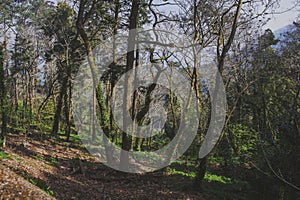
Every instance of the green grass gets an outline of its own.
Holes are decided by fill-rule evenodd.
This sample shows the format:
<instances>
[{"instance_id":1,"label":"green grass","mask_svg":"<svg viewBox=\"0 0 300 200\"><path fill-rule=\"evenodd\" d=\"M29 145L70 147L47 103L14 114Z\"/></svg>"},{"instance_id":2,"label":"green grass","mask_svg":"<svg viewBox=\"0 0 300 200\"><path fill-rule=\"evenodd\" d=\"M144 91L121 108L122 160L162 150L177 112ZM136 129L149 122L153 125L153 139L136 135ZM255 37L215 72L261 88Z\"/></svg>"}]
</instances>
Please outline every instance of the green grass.
<instances>
[{"instance_id":1,"label":"green grass","mask_svg":"<svg viewBox=\"0 0 300 200\"><path fill-rule=\"evenodd\" d=\"M8 157L7 154L3 153L5 152L0 152L0 159L6 159Z\"/></svg>"},{"instance_id":2,"label":"green grass","mask_svg":"<svg viewBox=\"0 0 300 200\"><path fill-rule=\"evenodd\" d=\"M233 183L233 180L230 178L224 176L213 174L209 172L206 172L204 179L208 182L216 182L224 184L229 184ZM174 174L184 176L191 178L195 178L196 177L196 173L192 171L181 171L174 168L168 167L167 166L166 172L167 174L176 175Z\"/></svg>"},{"instance_id":3,"label":"green grass","mask_svg":"<svg viewBox=\"0 0 300 200\"><path fill-rule=\"evenodd\" d=\"M32 156L32 158L33 158L40 161L45 162L46 162L50 165L57 167L59 166L57 158L51 157L44 157L36 155Z\"/></svg>"},{"instance_id":4,"label":"green grass","mask_svg":"<svg viewBox=\"0 0 300 200\"><path fill-rule=\"evenodd\" d=\"M173 175L177 174L175 175L180 175L192 178L195 178L196 177L196 173L194 172L185 172L177 170L173 168L167 167L166 173L169 174Z\"/></svg>"},{"instance_id":5,"label":"green grass","mask_svg":"<svg viewBox=\"0 0 300 200\"><path fill-rule=\"evenodd\" d=\"M77 135L74 134L70 134L70 141L76 142L80 142L81 140L81 139L78 133Z\"/></svg>"},{"instance_id":6,"label":"green grass","mask_svg":"<svg viewBox=\"0 0 300 200\"><path fill-rule=\"evenodd\" d=\"M238 180L232 178L219 175L211 173L212 172L206 172L204 179L205 181L202 190L206 193L210 195L210 199L215 200L223 199L226 200L244 200L249 199L249 192L245 192L245 191L249 191L249 183L244 181ZM171 167L167 167L165 172L169 175L178 175L188 177L192 179L196 177L196 175L195 171L191 170L191 168L187 166L191 164L184 165L186 164L184 162L176 161L177 167L181 168L180 169L176 168L176 165ZM192 168L193 169L195 169L194 166Z\"/></svg>"},{"instance_id":7,"label":"green grass","mask_svg":"<svg viewBox=\"0 0 300 200\"><path fill-rule=\"evenodd\" d=\"M175 164L184 165L188 167L192 167L197 165L196 164L191 162L182 161L178 160L175 161L171 164Z\"/></svg>"},{"instance_id":8,"label":"green grass","mask_svg":"<svg viewBox=\"0 0 300 200\"><path fill-rule=\"evenodd\" d=\"M15 127L14 129L15 131L24 132L26 131L26 129L22 127Z\"/></svg>"},{"instance_id":9,"label":"green grass","mask_svg":"<svg viewBox=\"0 0 300 200\"><path fill-rule=\"evenodd\" d=\"M37 155L33 155L32 158L35 158L33 159L38 160L44 162L45 161L43 157Z\"/></svg>"},{"instance_id":10,"label":"green grass","mask_svg":"<svg viewBox=\"0 0 300 200\"><path fill-rule=\"evenodd\" d=\"M54 192L50 189L50 186L47 186L45 181L44 180L35 178L28 174L25 174L23 171L22 173L24 178L30 182L32 184L38 187L47 193L48 195L53 196L54 196Z\"/></svg>"},{"instance_id":11,"label":"green grass","mask_svg":"<svg viewBox=\"0 0 300 200\"><path fill-rule=\"evenodd\" d=\"M214 174L208 173L210 172L206 172L204 179L208 181L208 182L212 182L212 181L221 183L225 184L229 184L233 183L233 180L232 179L227 177Z\"/></svg>"},{"instance_id":12,"label":"green grass","mask_svg":"<svg viewBox=\"0 0 300 200\"><path fill-rule=\"evenodd\" d=\"M223 157L216 157L213 156L209 157L209 163L212 164L222 164L220 165L224 164L225 161Z\"/></svg>"},{"instance_id":13,"label":"green grass","mask_svg":"<svg viewBox=\"0 0 300 200\"><path fill-rule=\"evenodd\" d=\"M44 159L51 165L55 167L58 167L59 165L57 158L51 157Z\"/></svg>"},{"instance_id":14,"label":"green grass","mask_svg":"<svg viewBox=\"0 0 300 200\"><path fill-rule=\"evenodd\" d=\"M18 161L22 161L24 159L22 158L16 157L15 159Z\"/></svg>"}]
</instances>

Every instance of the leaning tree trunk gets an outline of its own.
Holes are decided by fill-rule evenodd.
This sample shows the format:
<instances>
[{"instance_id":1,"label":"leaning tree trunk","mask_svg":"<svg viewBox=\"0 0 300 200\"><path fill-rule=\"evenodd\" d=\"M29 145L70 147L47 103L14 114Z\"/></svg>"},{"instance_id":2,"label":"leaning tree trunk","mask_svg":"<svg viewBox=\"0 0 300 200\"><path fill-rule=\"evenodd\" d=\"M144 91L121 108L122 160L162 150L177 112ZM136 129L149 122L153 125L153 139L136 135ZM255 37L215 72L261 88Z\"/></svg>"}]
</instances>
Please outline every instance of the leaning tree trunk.
<instances>
[{"instance_id":1,"label":"leaning tree trunk","mask_svg":"<svg viewBox=\"0 0 300 200\"><path fill-rule=\"evenodd\" d=\"M233 22L231 27L230 34L226 43L224 45L223 33L221 28L220 28L218 44L217 48L218 68L220 74L222 75L222 74L224 67L225 59L229 50L230 50L232 44L237 31L238 23L243 4L243 0L238 0L238 1L235 6L236 6L236 10L234 16ZM194 182L194 186L196 187L201 186L205 176L209 155L206 156L200 160L197 169L197 175ZM214 92L216 97L218 91L218 84L220 84L218 80L216 80L216 88ZM221 19L221 24L223 24L225 19L225 14Z\"/></svg>"},{"instance_id":2,"label":"leaning tree trunk","mask_svg":"<svg viewBox=\"0 0 300 200\"><path fill-rule=\"evenodd\" d=\"M110 130L109 114L106 104L104 95L102 89L101 82L98 82L97 77L97 71L95 59L93 53L92 45L87 33L85 29L85 24L88 19L86 17L85 13L86 5L87 1L81 0L79 6L78 14L76 24L77 29L79 34L82 39L86 49L87 59L90 69L92 77L93 87L95 91L96 95L95 95L93 108L94 112L99 112L101 120L101 126L105 134L108 135ZM108 163L109 162L113 159L112 158L110 149L108 146L106 141L105 144L105 149ZM92 135L96 134L95 133L95 121L93 121ZM88 10L89 14L91 14L96 11L94 10ZM106 138L103 134L103 139L106 140ZM97 108L95 103L97 103L98 108ZM92 1L95 2L96 0Z\"/></svg>"}]
</instances>

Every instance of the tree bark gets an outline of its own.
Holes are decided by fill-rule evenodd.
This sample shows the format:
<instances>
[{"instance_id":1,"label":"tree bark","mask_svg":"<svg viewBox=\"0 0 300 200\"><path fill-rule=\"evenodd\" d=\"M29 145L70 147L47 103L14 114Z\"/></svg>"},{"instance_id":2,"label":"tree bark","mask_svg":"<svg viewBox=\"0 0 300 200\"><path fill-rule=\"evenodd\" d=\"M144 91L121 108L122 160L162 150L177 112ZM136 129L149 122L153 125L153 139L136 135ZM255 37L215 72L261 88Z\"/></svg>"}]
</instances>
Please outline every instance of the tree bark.
<instances>
[{"instance_id":1,"label":"tree bark","mask_svg":"<svg viewBox=\"0 0 300 200\"><path fill-rule=\"evenodd\" d=\"M232 44L237 31L238 23L241 11L243 5L243 1L239 0L236 5L236 9L233 22L231 27L231 31L228 39L222 50L220 50L221 46L222 46L220 42L220 41L224 41L223 36L222 30L220 30L219 35L219 41L217 49L218 55L217 54L218 60L218 69L221 76L224 68L225 59L229 50L230 50ZM199 162L195 179L194 184L195 187L200 186L201 188L203 182L206 171L208 158L209 158L209 155L205 156L207 157L202 158ZM218 95L218 91L220 82L220 80L216 80L216 83L215 90L210 92L213 92L215 97ZM223 15L222 20L222 24L224 19L223 17L226 15ZM210 111L213 112L217 112L215 111Z\"/></svg>"},{"instance_id":2,"label":"tree bark","mask_svg":"<svg viewBox=\"0 0 300 200\"><path fill-rule=\"evenodd\" d=\"M7 109L6 111L7 104L6 106L7 101L6 94L5 75L5 71L4 56L4 51L6 47L6 45L5 47L6 41L4 41L3 44L0 49L0 89L1 87L0 94L1 112L1 123L2 121L1 128L1 132L0 139L2 143L2 147L5 148L5 144L7 128Z\"/></svg>"},{"instance_id":3,"label":"tree bark","mask_svg":"<svg viewBox=\"0 0 300 200\"><path fill-rule=\"evenodd\" d=\"M67 88L67 84L68 80L67 77L62 77L62 83L56 106L55 111L53 123L52 130L52 136L58 137L57 136L57 135L59 128L59 123L61 118L61 114L63 103L64 96L66 95Z\"/></svg>"},{"instance_id":4,"label":"tree bark","mask_svg":"<svg viewBox=\"0 0 300 200\"><path fill-rule=\"evenodd\" d=\"M93 87L95 91L94 98L94 103L93 108L94 112L94 116L97 111L100 111L99 112L101 119L101 126L105 134L109 135L110 128L111 124L109 122L109 114L106 104L104 95L102 89L102 85L100 81L98 84L97 75L97 70L94 56L93 54L91 42L84 27L85 22L87 21L89 16L93 14L94 10L95 11L93 6L87 11L85 7L87 2L88 1L82 0L80 0L79 9L76 24L77 29L79 34L83 41L86 51L87 56L87 60L89 65L92 77ZM107 160L107 161L111 163L112 157L111 151L107 144L106 140L105 135L103 135L103 139L105 144L105 148ZM92 126L92 135L96 134L95 133L95 121L94 119ZM98 110L97 110L96 106L96 102L98 105ZM98 1L94 0L93 5Z\"/></svg>"},{"instance_id":5,"label":"tree bark","mask_svg":"<svg viewBox=\"0 0 300 200\"><path fill-rule=\"evenodd\" d=\"M134 56L135 52L134 51L136 45L137 29L136 31L138 19L139 0L132 0L132 7L130 17L129 31L130 30L128 38L128 48L127 55L126 72L127 72L132 69L133 69L134 63ZM125 150L121 152L120 164L120 168L124 170L128 170L129 168L129 158L128 151L130 150L131 144L131 139L127 134L128 126L127 117L123 117L123 127L124 129L122 135L122 149ZM123 115L127 116L126 115L126 113L130 111L131 106L131 102L130 98L131 90L130 84L132 83L132 74L128 73L126 73L125 77L124 94L123 103L124 101L123 111Z\"/></svg>"},{"instance_id":6,"label":"tree bark","mask_svg":"<svg viewBox=\"0 0 300 200\"><path fill-rule=\"evenodd\" d=\"M66 141L69 141L70 136L71 132L71 109L72 93L72 87L70 79L68 82L68 86L69 90L67 95L66 93L64 100L65 106L64 105L65 113L66 126L65 129Z\"/></svg>"}]
</instances>

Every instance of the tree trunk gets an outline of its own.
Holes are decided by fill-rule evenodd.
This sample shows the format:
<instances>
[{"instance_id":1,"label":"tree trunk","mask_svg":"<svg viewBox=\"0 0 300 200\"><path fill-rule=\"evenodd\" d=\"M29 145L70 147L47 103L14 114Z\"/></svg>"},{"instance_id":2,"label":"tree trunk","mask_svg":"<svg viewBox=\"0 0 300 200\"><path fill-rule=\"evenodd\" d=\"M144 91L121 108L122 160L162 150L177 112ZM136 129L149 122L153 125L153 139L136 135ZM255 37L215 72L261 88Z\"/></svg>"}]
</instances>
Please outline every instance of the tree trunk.
<instances>
[{"instance_id":1,"label":"tree trunk","mask_svg":"<svg viewBox=\"0 0 300 200\"><path fill-rule=\"evenodd\" d=\"M237 31L238 23L241 11L243 5L243 1L242 0L238 0L238 1L235 6L236 6L236 9L233 21L231 28L231 31L227 41L224 45L223 43L224 39L223 38L223 33L220 26L219 38L219 42L217 48L218 68L220 74L222 75L227 54L230 49ZM207 156L201 159L198 166L197 170L197 174L195 179L194 186L202 185L203 180L206 172L208 157L209 159L209 155L207 155ZM220 84L221 83L217 80L216 79L216 84L215 91L210 91L213 92L215 97L219 96L218 95L218 88L219 90L218 84ZM223 15L221 23L224 23L224 17ZM213 111L211 112L215 112L217 111ZM222 46L222 51L221 49Z\"/></svg>"},{"instance_id":2,"label":"tree trunk","mask_svg":"<svg viewBox=\"0 0 300 200\"><path fill-rule=\"evenodd\" d=\"M94 112L94 117L96 113L96 112L100 111L99 112L101 119L101 126L103 130L103 132L109 135L110 127L111 126L112 126L109 121L109 117L110 113L108 111L105 100L104 94L103 94L101 82L98 82L97 77L97 70L92 48L91 43L86 32L84 27L85 27L84 23L87 21L85 14L84 16L85 11L85 7L86 1L81 0L80 2L76 25L78 32L84 43L86 49L87 59L90 69L92 77L93 87L96 94L95 95L95 101L93 106ZM104 142L105 144L105 149L108 163L109 162L113 159L112 158L110 149L108 146L106 140L105 135L103 135ZM96 103L95 105L96 102L98 106L98 111L96 108ZM94 128L92 131L95 132ZM93 132L92 135L94 134Z\"/></svg>"},{"instance_id":3,"label":"tree trunk","mask_svg":"<svg viewBox=\"0 0 300 200\"><path fill-rule=\"evenodd\" d=\"M6 135L7 129L7 113L6 106L7 101L6 94L5 75L4 58L4 51L5 47L3 47L4 45L0 47L0 88L1 88L0 92L1 114L1 123L2 121L1 128L1 133L0 138L2 145L3 148L5 148ZM6 43L5 41L4 44Z\"/></svg>"},{"instance_id":4,"label":"tree trunk","mask_svg":"<svg viewBox=\"0 0 300 200\"><path fill-rule=\"evenodd\" d=\"M136 38L137 34L136 30L137 26L138 18L139 0L132 0L132 7L131 11L129 28L130 30L128 40L128 48L127 55L126 72L127 72L132 69L133 69L134 63L134 57L135 53L134 51L136 44ZM122 135L122 149L125 150L121 152L120 164L120 168L126 171L129 169L129 158L128 151L130 150L131 144L131 139L127 134L128 127L128 122L126 121L127 117L123 117L123 127L124 129ZM124 102L123 111L123 115L126 116L126 113L130 112L131 104L130 96L131 94L131 89L130 85L132 81L132 74L126 73L125 78L124 93L123 104Z\"/></svg>"},{"instance_id":5,"label":"tree trunk","mask_svg":"<svg viewBox=\"0 0 300 200\"><path fill-rule=\"evenodd\" d=\"M63 97L65 97L64 99L65 107L64 105L65 116L66 124L65 131L66 137L66 141L69 141L70 136L71 132L71 100L72 96L70 95L72 95L71 86L71 82L69 79L68 84L69 92Z\"/></svg>"},{"instance_id":6,"label":"tree trunk","mask_svg":"<svg viewBox=\"0 0 300 200\"><path fill-rule=\"evenodd\" d=\"M56 106L55 111L53 123L52 130L52 136L58 137L57 136L57 135L59 128L59 124L61 116L61 111L62 109L64 96L66 95L67 87L68 78L66 77L62 77L62 83Z\"/></svg>"},{"instance_id":7,"label":"tree trunk","mask_svg":"<svg viewBox=\"0 0 300 200\"><path fill-rule=\"evenodd\" d=\"M207 167L207 166L209 155L207 155L207 156L203 158L198 160L198 166L196 170L196 176L194 180L194 188L196 189L200 189L198 188L202 189L203 182L205 175Z\"/></svg>"},{"instance_id":8,"label":"tree trunk","mask_svg":"<svg viewBox=\"0 0 300 200\"><path fill-rule=\"evenodd\" d=\"M14 101L15 105L15 112L17 113L19 107L18 106L19 98L18 94L17 79L15 78L13 78L14 88L14 93L15 99L14 97L15 103Z\"/></svg>"},{"instance_id":9,"label":"tree trunk","mask_svg":"<svg viewBox=\"0 0 300 200\"><path fill-rule=\"evenodd\" d=\"M29 122L30 124L32 119L33 105L33 76L31 72L33 70L29 70L28 73L28 88L26 89L28 89L27 93L28 91L28 95L29 111Z\"/></svg>"}]
</instances>

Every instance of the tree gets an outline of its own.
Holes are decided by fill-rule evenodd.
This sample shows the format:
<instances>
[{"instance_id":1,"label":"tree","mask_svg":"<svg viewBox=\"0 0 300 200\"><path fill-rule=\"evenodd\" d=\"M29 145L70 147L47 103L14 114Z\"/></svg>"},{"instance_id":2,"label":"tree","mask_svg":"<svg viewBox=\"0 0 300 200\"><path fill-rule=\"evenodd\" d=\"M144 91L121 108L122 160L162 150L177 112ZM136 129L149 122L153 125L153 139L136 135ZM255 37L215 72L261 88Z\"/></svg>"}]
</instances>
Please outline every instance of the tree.
<instances>
[{"instance_id":1,"label":"tree","mask_svg":"<svg viewBox=\"0 0 300 200\"><path fill-rule=\"evenodd\" d=\"M121 169L126 170L128 170L129 166L129 156L127 151L129 151L131 146L131 141L127 135L128 127L129 126L127 121L126 120L126 113L129 112L129 111L132 106L130 98L131 90L132 90L130 86L133 79L132 74L126 73L125 78L126 81L124 85L124 94L123 101L125 106L123 106L123 114L125 115L123 118L123 128L126 130L123 130L122 137L122 149L125 151L122 151L120 161L120 165ZM127 42L128 48L126 60L126 71L132 70L134 66L134 62L135 52L134 50L136 45L137 30L139 8L139 4L140 4L139 0L132 0L132 7L130 16L129 29L129 34Z\"/></svg>"},{"instance_id":2,"label":"tree","mask_svg":"<svg viewBox=\"0 0 300 200\"><path fill-rule=\"evenodd\" d=\"M5 67L3 52L3 46L1 46L0 51L0 87L2 88L1 91L0 95L1 113L1 133L0 138L1 144L4 148L5 146L7 129L7 102L6 78L6 71L4 65Z\"/></svg>"},{"instance_id":3,"label":"tree","mask_svg":"<svg viewBox=\"0 0 300 200\"><path fill-rule=\"evenodd\" d=\"M10 15L11 13L4 10L9 7L11 2L7 2L7 3L0 6L0 10L3 10L3 12L1 12L0 19L2 23L2 27L1 28L3 32L3 41L0 47L0 84L1 90L0 94L1 118L1 128L0 143L4 148L6 145L7 125L8 119L8 115L7 89L7 77L8 53L7 49L8 39L8 33L10 29L10 25L12 21L12 19Z\"/></svg>"},{"instance_id":4,"label":"tree","mask_svg":"<svg viewBox=\"0 0 300 200\"><path fill-rule=\"evenodd\" d=\"M300 184L297 178L299 174L296 169L298 164L296 157L298 156L299 148L298 142L299 138L298 120L299 106L299 56L298 52L299 48L299 27L296 30L287 34L286 38L275 46L278 49L274 49L271 45L278 43L274 39L273 33L268 29L260 39L258 47L255 52L255 56L252 63L258 72L255 76L259 77L258 81L252 86L251 100L254 104L252 105L253 111L253 127L260 133L261 151L261 156L262 164L259 166L270 173L269 178L275 178L287 187L280 186L285 191L287 198L294 198L294 190L300 190L299 186Z\"/></svg>"},{"instance_id":5,"label":"tree","mask_svg":"<svg viewBox=\"0 0 300 200\"><path fill-rule=\"evenodd\" d=\"M74 12L70 6L66 3L58 3L57 7L50 13L44 21L43 28L44 32L50 39L54 39L54 44L52 49L47 52L46 53L48 63L54 59L57 65L57 79L60 86L55 111L52 129L52 135L56 136L59 129L59 123L61 120L61 112L64 107L64 113L66 125L65 133L67 137L67 140L69 140L71 124L71 101L72 97L71 88L72 87L71 80L77 70L82 59L82 46L77 36L76 31L74 17L75 17Z\"/></svg>"},{"instance_id":6,"label":"tree","mask_svg":"<svg viewBox=\"0 0 300 200\"><path fill-rule=\"evenodd\" d=\"M217 66L219 71L224 78L228 78L224 76L234 70L226 66L228 56L231 52L232 46L236 37L236 33L246 27L250 27L254 24L257 24L259 28L261 24L258 19L262 16L265 18L264 16L267 10L275 6L276 1L268 1L265 5L265 10L257 10L255 7L260 4L264 4L263 1L252 2L242 1L198 1L194 0L191 1L179 3L182 13L177 16L180 20L179 26L184 32L194 36L194 42L203 48L211 47L216 54ZM197 172L197 176L195 180L195 186L198 187L201 183L204 177L206 171L206 167L209 155L199 160L199 166ZM199 80L199 70L196 64L190 71L190 77L192 77L192 82ZM200 96L202 87L198 83L193 83L197 96ZM220 82L216 81L215 91L209 91L218 98L219 90L218 92ZM200 109L201 103L199 100L198 105ZM212 113L218 112L215 110L211 110ZM205 136L199 137L203 139ZM260 20L263 22L266 20Z\"/></svg>"}]
</instances>

